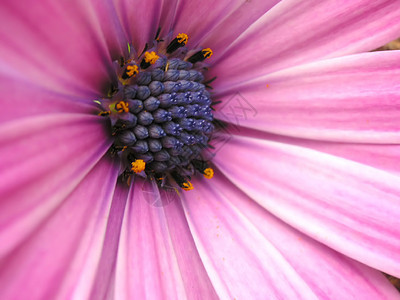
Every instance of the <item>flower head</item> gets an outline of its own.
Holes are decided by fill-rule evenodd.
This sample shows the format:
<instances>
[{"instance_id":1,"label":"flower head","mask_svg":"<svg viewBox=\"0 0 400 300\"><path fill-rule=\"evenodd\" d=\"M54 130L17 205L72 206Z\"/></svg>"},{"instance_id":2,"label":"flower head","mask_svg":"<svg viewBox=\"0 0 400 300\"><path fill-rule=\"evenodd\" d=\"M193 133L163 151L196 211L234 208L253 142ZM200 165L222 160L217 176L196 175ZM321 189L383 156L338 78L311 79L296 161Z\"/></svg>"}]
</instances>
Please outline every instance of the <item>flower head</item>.
<instances>
[{"instance_id":1,"label":"flower head","mask_svg":"<svg viewBox=\"0 0 400 300\"><path fill-rule=\"evenodd\" d=\"M258 299L273 298L296 299L392 299L399 295L379 271L400 277L399 251L400 187L398 160L400 51L365 53L398 37L400 8L397 0L355 1L318 0L186 1L94 1L18 1L4 0L0 12L0 89L3 96L0 123L0 265L1 299L101 299L105 298L124 299Z\"/></svg>"},{"instance_id":2,"label":"flower head","mask_svg":"<svg viewBox=\"0 0 400 300\"><path fill-rule=\"evenodd\" d=\"M110 149L111 156L117 155L122 164L121 177L129 183L133 175L138 174L150 180L156 180L161 189L166 185L175 184L187 191L194 188L189 180L196 170L202 173L207 169L207 177L211 179L213 170L209 167L202 153L209 147L208 143L214 129L213 120L211 95L205 88L203 71L207 68L202 62L211 56L212 52L209 48L198 51L189 51L185 46L188 40L187 34L180 33L175 38L167 37L161 39L157 38L147 45L139 56L133 46L128 47L129 56L114 62L117 81L111 83L107 97L95 101L101 107L98 115L107 117L110 122L112 135L115 139ZM151 44L151 51L147 50Z\"/></svg>"}]
</instances>

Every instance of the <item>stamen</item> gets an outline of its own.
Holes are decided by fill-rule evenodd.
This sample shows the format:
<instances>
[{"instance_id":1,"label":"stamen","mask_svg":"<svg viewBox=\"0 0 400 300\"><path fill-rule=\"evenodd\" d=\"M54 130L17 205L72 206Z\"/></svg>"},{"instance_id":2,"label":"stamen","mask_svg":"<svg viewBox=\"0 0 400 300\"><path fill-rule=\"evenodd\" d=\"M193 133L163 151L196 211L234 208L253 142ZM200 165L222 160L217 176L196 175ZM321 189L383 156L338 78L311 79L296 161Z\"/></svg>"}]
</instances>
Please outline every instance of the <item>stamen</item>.
<instances>
[{"instance_id":1,"label":"stamen","mask_svg":"<svg viewBox=\"0 0 400 300\"><path fill-rule=\"evenodd\" d=\"M110 115L111 112L109 111L102 111L97 115L102 116L106 116Z\"/></svg>"},{"instance_id":2,"label":"stamen","mask_svg":"<svg viewBox=\"0 0 400 300\"><path fill-rule=\"evenodd\" d=\"M184 182L181 187L183 190L188 191L193 189L194 188L191 182L189 181L185 182Z\"/></svg>"},{"instance_id":3,"label":"stamen","mask_svg":"<svg viewBox=\"0 0 400 300\"><path fill-rule=\"evenodd\" d=\"M188 37L187 34L183 33L181 33L177 35L178 42L181 44L186 45L187 41L188 41Z\"/></svg>"},{"instance_id":4,"label":"stamen","mask_svg":"<svg viewBox=\"0 0 400 300\"><path fill-rule=\"evenodd\" d=\"M142 159L138 159L131 163L132 168L130 169L137 174L145 170L146 163Z\"/></svg>"},{"instance_id":5,"label":"stamen","mask_svg":"<svg viewBox=\"0 0 400 300\"><path fill-rule=\"evenodd\" d=\"M159 58L159 57L154 51L152 52L146 52L145 54L145 58L144 58L147 63L154 64Z\"/></svg>"},{"instance_id":6,"label":"stamen","mask_svg":"<svg viewBox=\"0 0 400 300\"><path fill-rule=\"evenodd\" d=\"M191 161L193 162L192 163L194 167L194 168L204 175L205 178L209 179L213 178L214 174L214 170L208 166L207 162L200 160L195 159Z\"/></svg>"},{"instance_id":7,"label":"stamen","mask_svg":"<svg viewBox=\"0 0 400 300\"><path fill-rule=\"evenodd\" d=\"M212 168L208 168L206 169L205 169L203 174L205 178L210 179L212 179L214 175L214 170Z\"/></svg>"},{"instance_id":8,"label":"stamen","mask_svg":"<svg viewBox=\"0 0 400 300\"><path fill-rule=\"evenodd\" d=\"M205 48L207 49L203 49L202 51L204 58L209 58L211 57L213 53L211 49L212 48Z\"/></svg>"},{"instance_id":9,"label":"stamen","mask_svg":"<svg viewBox=\"0 0 400 300\"><path fill-rule=\"evenodd\" d=\"M199 51L191 56L188 60L190 62L194 64L194 63L198 62L203 61L207 58L211 57L213 53L211 49L210 48L206 48L200 51Z\"/></svg>"},{"instance_id":10,"label":"stamen","mask_svg":"<svg viewBox=\"0 0 400 300\"><path fill-rule=\"evenodd\" d=\"M120 102L116 104L116 106L118 113L127 112L129 112L129 105L128 103L124 101L120 101Z\"/></svg>"},{"instance_id":11,"label":"stamen","mask_svg":"<svg viewBox=\"0 0 400 300\"><path fill-rule=\"evenodd\" d=\"M159 41L159 36L162 28L160 26L157 31L156 35L154 39L157 41Z\"/></svg>"},{"instance_id":12,"label":"stamen","mask_svg":"<svg viewBox=\"0 0 400 300\"><path fill-rule=\"evenodd\" d=\"M131 76L135 76L139 73L138 68L136 65L128 65L126 68L126 69L123 75L122 76L123 79L127 79L133 77Z\"/></svg>"},{"instance_id":13,"label":"stamen","mask_svg":"<svg viewBox=\"0 0 400 300\"><path fill-rule=\"evenodd\" d=\"M194 188L192 184L188 179L181 175L176 172L172 172L172 176L176 182L183 190L188 191L193 189Z\"/></svg>"},{"instance_id":14,"label":"stamen","mask_svg":"<svg viewBox=\"0 0 400 300\"><path fill-rule=\"evenodd\" d=\"M188 40L188 36L184 33L179 33L176 38L173 40L171 42L168 46L167 49L167 53L171 53L178 49L179 48L185 46Z\"/></svg>"},{"instance_id":15,"label":"stamen","mask_svg":"<svg viewBox=\"0 0 400 300\"><path fill-rule=\"evenodd\" d=\"M140 65L142 69L146 69L147 68L151 65L155 63L159 58L159 56L153 51L151 52L145 52L144 57Z\"/></svg>"}]
</instances>

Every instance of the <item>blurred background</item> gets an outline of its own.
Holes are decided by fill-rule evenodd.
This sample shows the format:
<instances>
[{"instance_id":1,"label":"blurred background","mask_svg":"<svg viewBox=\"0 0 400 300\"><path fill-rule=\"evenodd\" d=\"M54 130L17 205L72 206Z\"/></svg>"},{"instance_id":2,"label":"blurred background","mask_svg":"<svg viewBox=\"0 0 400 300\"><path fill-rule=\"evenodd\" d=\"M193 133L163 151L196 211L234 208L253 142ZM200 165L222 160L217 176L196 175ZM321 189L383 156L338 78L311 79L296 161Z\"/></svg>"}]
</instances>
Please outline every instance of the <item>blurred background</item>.
<instances>
[{"instance_id":1,"label":"blurred background","mask_svg":"<svg viewBox=\"0 0 400 300\"><path fill-rule=\"evenodd\" d=\"M375 50L375 51L392 50L400 50L400 38L398 39L393 41Z\"/></svg>"}]
</instances>

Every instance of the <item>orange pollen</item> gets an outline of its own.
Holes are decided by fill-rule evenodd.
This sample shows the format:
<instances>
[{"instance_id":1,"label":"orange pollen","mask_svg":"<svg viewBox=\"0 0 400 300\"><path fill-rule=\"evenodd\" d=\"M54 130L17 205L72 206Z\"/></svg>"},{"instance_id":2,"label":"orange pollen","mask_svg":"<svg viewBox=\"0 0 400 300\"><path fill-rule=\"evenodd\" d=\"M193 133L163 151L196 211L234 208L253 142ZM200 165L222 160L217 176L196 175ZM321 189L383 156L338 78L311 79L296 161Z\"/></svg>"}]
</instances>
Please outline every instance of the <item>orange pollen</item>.
<instances>
[{"instance_id":1,"label":"orange pollen","mask_svg":"<svg viewBox=\"0 0 400 300\"><path fill-rule=\"evenodd\" d=\"M137 75L139 73L138 71L138 67L135 65L128 65L126 69L127 71L126 70L126 75L130 77Z\"/></svg>"},{"instance_id":2,"label":"orange pollen","mask_svg":"<svg viewBox=\"0 0 400 300\"><path fill-rule=\"evenodd\" d=\"M120 101L120 102L116 104L116 106L118 113L127 112L129 112L129 105L128 103L124 101Z\"/></svg>"},{"instance_id":3,"label":"orange pollen","mask_svg":"<svg viewBox=\"0 0 400 300\"><path fill-rule=\"evenodd\" d=\"M189 191L193 189L194 188L191 182L189 181L183 183L182 184L181 188L186 191Z\"/></svg>"},{"instance_id":4,"label":"orange pollen","mask_svg":"<svg viewBox=\"0 0 400 300\"><path fill-rule=\"evenodd\" d=\"M107 116L111 114L111 112L109 111L102 111L97 115L102 116Z\"/></svg>"},{"instance_id":5,"label":"orange pollen","mask_svg":"<svg viewBox=\"0 0 400 300\"><path fill-rule=\"evenodd\" d=\"M144 170L145 170L146 163L141 159L139 159L135 160L135 161L131 163L132 167L131 170L136 173L139 173L143 171Z\"/></svg>"},{"instance_id":6,"label":"orange pollen","mask_svg":"<svg viewBox=\"0 0 400 300\"><path fill-rule=\"evenodd\" d=\"M146 52L144 56L144 59L146 63L154 64L159 58L159 57L154 51L152 52Z\"/></svg>"},{"instance_id":7,"label":"orange pollen","mask_svg":"<svg viewBox=\"0 0 400 300\"><path fill-rule=\"evenodd\" d=\"M202 50L202 53L204 58L208 58L212 56L213 54L213 50L212 52L211 48L206 48Z\"/></svg>"},{"instance_id":8,"label":"orange pollen","mask_svg":"<svg viewBox=\"0 0 400 300\"><path fill-rule=\"evenodd\" d=\"M179 44L187 45L186 44L188 40L188 38L187 34L183 33L181 33L177 35L177 39Z\"/></svg>"},{"instance_id":9,"label":"orange pollen","mask_svg":"<svg viewBox=\"0 0 400 300\"><path fill-rule=\"evenodd\" d=\"M207 168L202 172L204 172L203 174L205 178L209 179L213 178L214 174L214 170L211 168Z\"/></svg>"}]
</instances>

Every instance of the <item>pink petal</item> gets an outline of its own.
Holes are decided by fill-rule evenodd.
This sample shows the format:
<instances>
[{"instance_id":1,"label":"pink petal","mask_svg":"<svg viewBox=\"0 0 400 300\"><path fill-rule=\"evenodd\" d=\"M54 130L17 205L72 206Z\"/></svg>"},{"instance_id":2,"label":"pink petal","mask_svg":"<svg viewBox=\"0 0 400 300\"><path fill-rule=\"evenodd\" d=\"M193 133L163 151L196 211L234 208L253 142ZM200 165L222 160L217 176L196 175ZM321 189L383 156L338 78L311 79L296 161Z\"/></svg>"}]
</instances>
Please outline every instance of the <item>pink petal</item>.
<instances>
[{"instance_id":1,"label":"pink petal","mask_svg":"<svg viewBox=\"0 0 400 300\"><path fill-rule=\"evenodd\" d=\"M201 43L204 47L206 46L211 48L217 57L223 54L226 48L232 44L239 36L270 9L282 0L253 0L251 1L245 1L238 7L228 15L223 18L222 22L211 30Z\"/></svg>"},{"instance_id":2,"label":"pink petal","mask_svg":"<svg viewBox=\"0 0 400 300\"><path fill-rule=\"evenodd\" d=\"M136 0L132 1L126 0L113 0L117 9L119 17L122 22L124 28L127 32L128 37L133 44L133 46L139 54L144 48L146 43L151 42L155 37L158 27L162 8L161 1L155 0L146 0L146 2Z\"/></svg>"},{"instance_id":3,"label":"pink petal","mask_svg":"<svg viewBox=\"0 0 400 300\"><path fill-rule=\"evenodd\" d=\"M164 0L162 6L160 20L159 26L161 29L161 35L166 35L172 31L174 31L172 27L175 21L176 16L178 12L179 4L180 0Z\"/></svg>"},{"instance_id":4,"label":"pink petal","mask_svg":"<svg viewBox=\"0 0 400 300\"><path fill-rule=\"evenodd\" d=\"M234 137L227 146L221 148L217 154L215 161L227 177L248 195L273 214L294 227L326 245L350 257L377 269L396 276L400 276L400 264L398 260L398 254L400 250L400 217L399 194L400 178L390 173L338 157L296 146L257 139Z\"/></svg>"},{"instance_id":5,"label":"pink petal","mask_svg":"<svg viewBox=\"0 0 400 300\"><path fill-rule=\"evenodd\" d=\"M1 123L27 117L57 113L83 113L90 114L94 113L94 99L77 97L77 96L68 95L45 88L33 83L28 79L24 79L17 75L7 71L3 75L0 70L0 92L3 96L1 104L2 114L1 119Z\"/></svg>"},{"instance_id":6,"label":"pink petal","mask_svg":"<svg viewBox=\"0 0 400 300\"><path fill-rule=\"evenodd\" d=\"M131 190L128 205L126 210L120 242L116 274L115 299L217 299L216 295L198 254L183 212L181 201L175 191L162 192L163 199L168 199L163 206L154 206L162 203L153 202L160 197L157 191L148 183L138 180Z\"/></svg>"},{"instance_id":7,"label":"pink petal","mask_svg":"<svg viewBox=\"0 0 400 300\"><path fill-rule=\"evenodd\" d=\"M400 166L398 163L400 155L400 145L385 145L375 144L371 145L359 144L345 144L329 143L311 142L307 142L305 146L319 151L346 158L363 164L370 165L376 168L398 173L400 176Z\"/></svg>"},{"instance_id":8,"label":"pink petal","mask_svg":"<svg viewBox=\"0 0 400 300\"><path fill-rule=\"evenodd\" d=\"M2 256L0 262L0 280L3 284L0 294L2 299L67 299L88 299L88 292L93 284L95 272L101 255L101 246L106 244L105 235L109 212L117 175L115 166L104 159L84 178L70 195L58 195L58 206L48 218L42 218L40 226L30 234L28 239L7 256ZM10 240L2 239L2 245ZM13 199L20 202L25 199ZM49 199L45 199L41 201L46 203Z\"/></svg>"},{"instance_id":9,"label":"pink petal","mask_svg":"<svg viewBox=\"0 0 400 300\"><path fill-rule=\"evenodd\" d=\"M105 88L104 84L110 81L111 60L104 37L93 15L93 10L88 1L42 1L40 6L36 1L31 0L21 1L10 1L6 0L2 5L0 16L2 23L8 25L0 27L0 69L11 68L23 78L44 87L61 92L83 96L92 96L101 94Z\"/></svg>"},{"instance_id":10,"label":"pink petal","mask_svg":"<svg viewBox=\"0 0 400 300\"><path fill-rule=\"evenodd\" d=\"M216 116L239 125L279 134L312 139L347 142L382 143L400 143L400 137L400 109L400 91L397 78L400 74L400 50L391 52L379 52L362 54L324 61L289 69L257 79L256 83L239 88L240 93L235 95L227 95L222 98L223 103L217 111Z\"/></svg>"},{"instance_id":11,"label":"pink petal","mask_svg":"<svg viewBox=\"0 0 400 300\"><path fill-rule=\"evenodd\" d=\"M220 81L219 88L232 87L244 81L285 68L324 58L336 57L354 53L372 50L398 37L400 30L400 24L398 20L400 16L400 7L397 0L382 0L372 1L366 0L344 1L331 0L325 1L313 0L307 1L287 0L279 3L254 24L230 47L221 53L216 53L209 61L214 64L211 77L218 76Z\"/></svg>"},{"instance_id":12,"label":"pink petal","mask_svg":"<svg viewBox=\"0 0 400 300\"><path fill-rule=\"evenodd\" d=\"M177 14L173 28L174 28L175 33L185 32L184 33L188 34L189 38L188 44L189 48L198 46L199 42L218 25L228 16L242 5L242 1L238 0L221 0L217 1L207 0L193 0L191 1L180 1L180 4L177 9Z\"/></svg>"},{"instance_id":13,"label":"pink petal","mask_svg":"<svg viewBox=\"0 0 400 300\"><path fill-rule=\"evenodd\" d=\"M1 172L0 193L0 240L8 242L1 243L0 254L4 255L10 252L35 231L41 223L59 207L64 199L68 196L105 153L112 142L106 136L100 117L87 115L66 115L55 114L42 117L36 117L2 125L0 129L0 168Z\"/></svg>"},{"instance_id":14,"label":"pink petal","mask_svg":"<svg viewBox=\"0 0 400 300\"><path fill-rule=\"evenodd\" d=\"M119 180L113 191L114 193L111 206L107 218L107 228L103 236L103 245L95 250L101 250L101 256L92 267L88 266L87 271L96 271L96 275L93 285L87 286L86 281L81 281L80 284L81 291L77 290L75 294L80 296L75 297L78 299L85 299L89 297L83 296L81 292L86 292L90 287L91 291L90 299L103 299L110 298L115 291L116 269L118 250L122 227L123 219L125 214L125 210L129 194L129 188L126 183ZM114 167L114 172L118 170Z\"/></svg>"},{"instance_id":15,"label":"pink petal","mask_svg":"<svg viewBox=\"0 0 400 300\"><path fill-rule=\"evenodd\" d=\"M114 60L119 58L128 54L128 49L127 44L132 42L128 30L127 24L123 23L124 19L120 9L125 4L124 1L119 1L106 0L102 1L92 1L91 5L87 5L85 11L90 11L93 19L101 30L102 38L106 44L106 48L109 52Z\"/></svg>"},{"instance_id":16,"label":"pink petal","mask_svg":"<svg viewBox=\"0 0 400 300\"><path fill-rule=\"evenodd\" d=\"M195 189L185 195L184 207L197 246L206 268L220 299L357 299L387 299L396 298L397 292L381 274L330 249L294 229L273 216L253 201L218 172L212 180L194 180Z\"/></svg>"},{"instance_id":17,"label":"pink petal","mask_svg":"<svg viewBox=\"0 0 400 300\"><path fill-rule=\"evenodd\" d=\"M400 164L398 164L400 153L400 145L396 144L360 144L342 143L318 141L287 137L288 136L275 135L264 132L243 128L237 128L240 130L238 134L244 136L260 139L265 139L282 143L291 144L312 149L357 162L367 165L373 166L374 168L395 172L400 174Z\"/></svg>"}]
</instances>

